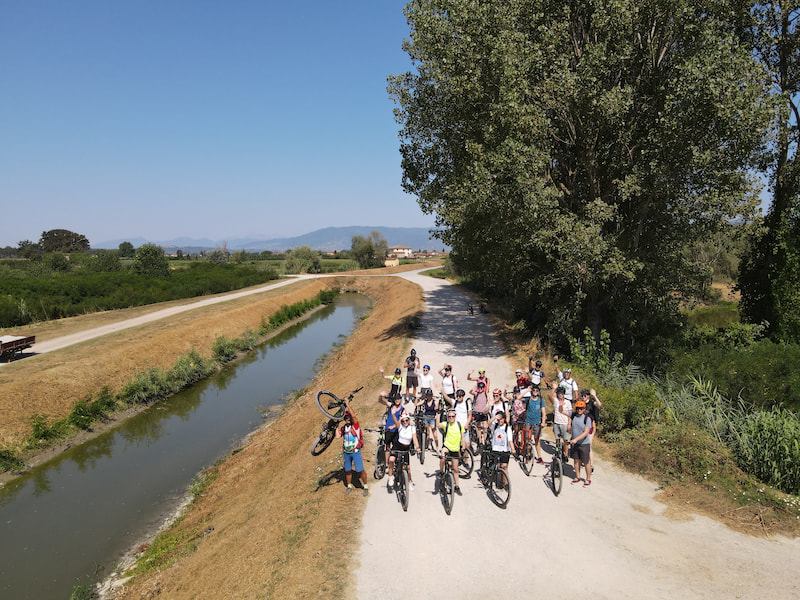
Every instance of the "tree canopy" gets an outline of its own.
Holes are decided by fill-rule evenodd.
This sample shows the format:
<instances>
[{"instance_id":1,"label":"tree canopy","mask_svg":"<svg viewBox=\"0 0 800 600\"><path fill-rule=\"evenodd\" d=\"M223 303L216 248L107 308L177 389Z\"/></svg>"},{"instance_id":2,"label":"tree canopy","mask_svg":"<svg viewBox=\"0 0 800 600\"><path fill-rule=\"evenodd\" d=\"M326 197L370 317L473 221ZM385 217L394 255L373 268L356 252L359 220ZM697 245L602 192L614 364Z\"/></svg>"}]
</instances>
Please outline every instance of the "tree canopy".
<instances>
[{"instance_id":1,"label":"tree canopy","mask_svg":"<svg viewBox=\"0 0 800 600\"><path fill-rule=\"evenodd\" d=\"M770 108L764 101L763 69L736 37L724 2L677 0L615 0L610 2L537 0L413 0L406 9L412 38L404 44L416 70L390 78L389 92L398 105L404 189L416 195L423 212L435 214L440 238L451 246L454 265L484 290L505 296L532 325L555 337L578 333L587 323L596 335L605 327L630 348L673 322L679 297L694 294L703 280L682 257L687 242L723 229L735 218L750 218L758 201L746 171L762 144Z\"/></svg>"},{"instance_id":2,"label":"tree canopy","mask_svg":"<svg viewBox=\"0 0 800 600\"><path fill-rule=\"evenodd\" d=\"M368 237L357 235L352 237L351 242L351 257L358 263L361 268L369 268L382 266L388 253L388 244L385 238L381 232L377 230L373 230Z\"/></svg>"},{"instance_id":3,"label":"tree canopy","mask_svg":"<svg viewBox=\"0 0 800 600\"><path fill-rule=\"evenodd\" d=\"M90 246L88 239L84 235L63 229L54 229L42 233L40 238L39 245L43 253L58 252L68 253L73 252L85 252L89 250Z\"/></svg>"},{"instance_id":4,"label":"tree canopy","mask_svg":"<svg viewBox=\"0 0 800 600\"><path fill-rule=\"evenodd\" d=\"M168 277L170 274L169 262L163 250L160 246L151 243L147 243L139 247L136 252L132 266L134 272L141 275L147 275L161 277Z\"/></svg>"}]
</instances>

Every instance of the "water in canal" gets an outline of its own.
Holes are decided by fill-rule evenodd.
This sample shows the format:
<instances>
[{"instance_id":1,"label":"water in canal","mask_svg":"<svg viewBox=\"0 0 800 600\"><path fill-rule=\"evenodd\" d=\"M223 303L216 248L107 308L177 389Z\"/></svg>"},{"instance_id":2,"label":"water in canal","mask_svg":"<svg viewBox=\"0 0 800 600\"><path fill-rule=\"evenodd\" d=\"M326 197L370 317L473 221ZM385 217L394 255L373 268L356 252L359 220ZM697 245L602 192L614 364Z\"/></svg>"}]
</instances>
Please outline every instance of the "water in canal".
<instances>
[{"instance_id":1,"label":"water in canal","mask_svg":"<svg viewBox=\"0 0 800 600\"><path fill-rule=\"evenodd\" d=\"M262 423L262 408L283 403L284 396L309 384L317 360L350 333L358 320L369 308L368 298L344 293L336 302L291 328L216 375L156 405L98 437L68 451L0 489L0 600L67 600L75 586L94 582L110 572L116 560L148 531L157 527L183 497L195 474L221 457L239 440Z\"/></svg>"}]
</instances>

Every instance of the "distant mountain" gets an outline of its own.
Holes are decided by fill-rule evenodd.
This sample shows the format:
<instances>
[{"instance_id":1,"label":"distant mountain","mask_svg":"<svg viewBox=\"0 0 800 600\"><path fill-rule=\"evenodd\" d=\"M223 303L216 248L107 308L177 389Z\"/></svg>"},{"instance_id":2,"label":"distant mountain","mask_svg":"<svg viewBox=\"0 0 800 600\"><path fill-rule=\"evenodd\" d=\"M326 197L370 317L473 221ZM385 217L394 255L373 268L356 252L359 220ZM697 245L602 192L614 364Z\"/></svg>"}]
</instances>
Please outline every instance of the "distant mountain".
<instances>
[{"instance_id":1,"label":"distant mountain","mask_svg":"<svg viewBox=\"0 0 800 600\"><path fill-rule=\"evenodd\" d=\"M265 250L281 252L303 244L320 251L350 250L352 237L356 235L367 236L374 230L380 231L386 239L389 246L404 245L416 250L440 250L448 248L440 241L431 239L428 228L365 226L352 226L348 227L332 227L321 229L295 237L260 240L249 238L224 240L229 251L244 250L251 252L260 252ZM207 251L222 246L223 240L215 241L208 239L184 238L153 242L167 249L174 250L180 249L185 253L197 253L203 250ZM115 249L124 241L128 241L136 247L151 241L142 238L108 241L93 245L94 248Z\"/></svg>"}]
</instances>

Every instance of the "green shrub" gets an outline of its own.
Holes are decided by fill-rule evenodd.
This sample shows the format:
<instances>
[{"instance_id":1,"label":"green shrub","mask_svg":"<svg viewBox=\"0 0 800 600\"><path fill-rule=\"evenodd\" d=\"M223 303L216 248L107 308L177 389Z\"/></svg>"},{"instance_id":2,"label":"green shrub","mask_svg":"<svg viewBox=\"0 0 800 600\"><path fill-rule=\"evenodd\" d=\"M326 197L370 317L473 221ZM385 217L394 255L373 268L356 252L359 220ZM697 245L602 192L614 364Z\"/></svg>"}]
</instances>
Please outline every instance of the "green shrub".
<instances>
[{"instance_id":1,"label":"green shrub","mask_svg":"<svg viewBox=\"0 0 800 600\"><path fill-rule=\"evenodd\" d=\"M11 471L18 471L24 468L24 463L13 450L7 449L2 449L0 452L0 471L6 472Z\"/></svg>"},{"instance_id":2,"label":"green shrub","mask_svg":"<svg viewBox=\"0 0 800 600\"><path fill-rule=\"evenodd\" d=\"M623 389L605 387L597 391L602 403L600 411L600 423L602 432L618 432L625 429L636 427L651 420L658 412L662 405L655 386L652 382L645 382Z\"/></svg>"},{"instance_id":3,"label":"green shrub","mask_svg":"<svg viewBox=\"0 0 800 600\"><path fill-rule=\"evenodd\" d=\"M65 420L56 420L50 425L45 415L37 414L31 417L31 432L28 439L29 446L38 447L40 444L55 441L65 437L69 429L69 423Z\"/></svg>"},{"instance_id":4,"label":"green shrub","mask_svg":"<svg viewBox=\"0 0 800 600\"><path fill-rule=\"evenodd\" d=\"M217 337L212 345L212 355L217 362L224 363L231 361L235 357L239 350L236 340L232 340L223 335Z\"/></svg>"},{"instance_id":5,"label":"green shrub","mask_svg":"<svg viewBox=\"0 0 800 600\"><path fill-rule=\"evenodd\" d=\"M739 425L740 433L735 451L740 464L760 480L785 492L800 495L800 415L778 408L769 411L758 410L742 416Z\"/></svg>"},{"instance_id":6,"label":"green shrub","mask_svg":"<svg viewBox=\"0 0 800 600\"><path fill-rule=\"evenodd\" d=\"M748 403L768 409L775 405L781 405L791 410L800 410L800 344L777 344L765 339L754 343L746 350L721 348L716 346L706 346L693 349L673 352L673 358L667 369L667 374L680 381L687 381L690 376L713 381L724 396L731 397L741 397Z\"/></svg>"}]
</instances>

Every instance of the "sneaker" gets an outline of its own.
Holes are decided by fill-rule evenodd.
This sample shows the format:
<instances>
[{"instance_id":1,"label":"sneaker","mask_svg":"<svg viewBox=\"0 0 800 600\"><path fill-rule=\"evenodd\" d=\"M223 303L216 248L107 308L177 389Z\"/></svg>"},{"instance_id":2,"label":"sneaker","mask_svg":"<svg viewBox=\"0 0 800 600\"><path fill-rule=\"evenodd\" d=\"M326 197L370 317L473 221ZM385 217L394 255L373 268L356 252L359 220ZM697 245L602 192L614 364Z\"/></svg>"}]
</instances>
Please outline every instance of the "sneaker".
<instances>
[{"instance_id":1,"label":"sneaker","mask_svg":"<svg viewBox=\"0 0 800 600\"><path fill-rule=\"evenodd\" d=\"M367 495L368 497L368 487L366 486L364 486L362 494L366 497Z\"/></svg>"},{"instance_id":2,"label":"sneaker","mask_svg":"<svg viewBox=\"0 0 800 600\"><path fill-rule=\"evenodd\" d=\"M415 485L414 482L410 482L409 484L409 488L410 490L414 490L415 489Z\"/></svg>"},{"instance_id":3,"label":"sneaker","mask_svg":"<svg viewBox=\"0 0 800 600\"><path fill-rule=\"evenodd\" d=\"M584 487L587 487L591 485L591 480L586 480L584 483Z\"/></svg>"},{"instance_id":4,"label":"sneaker","mask_svg":"<svg viewBox=\"0 0 800 600\"><path fill-rule=\"evenodd\" d=\"M388 486L390 487L394 486L394 477L392 476L390 476L388 480Z\"/></svg>"},{"instance_id":5,"label":"sneaker","mask_svg":"<svg viewBox=\"0 0 800 600\"><path fill-rule=\"evenodd\" d=\"M456 486L454 489L455 494L462 496L462 493L460 487Z\"/></svg>"},{"instance_id":6,"label":"sneaker","mask_svg":"<svg viewBox=\"0 0 800 600\"><path fill-rule=\"evenodd\" d=\"M352 485L348 485L345 493L348 495L353 491L353 487Z\"/></svg>"},{"instance_id":7,"label":"sneaker","mask_svg":"<svg viewBox=\"0 0 800 600\"><path fill-rule=\"evenodd\" d=\"M541 457L537 457L536 459L536 463L539 464L544 464L544 462L542 458Z\"/></svg>"},{"instance_id":8,"label":"sneaker","mask_svg":"<svg viewBox=\"0 0 800 600\"><path fill-rule=\"evenodd\" d=\"M580 483L581 481L581 479L580 478L576 478L571 481L572 484Z\"/></svg>"}]
</instances>

